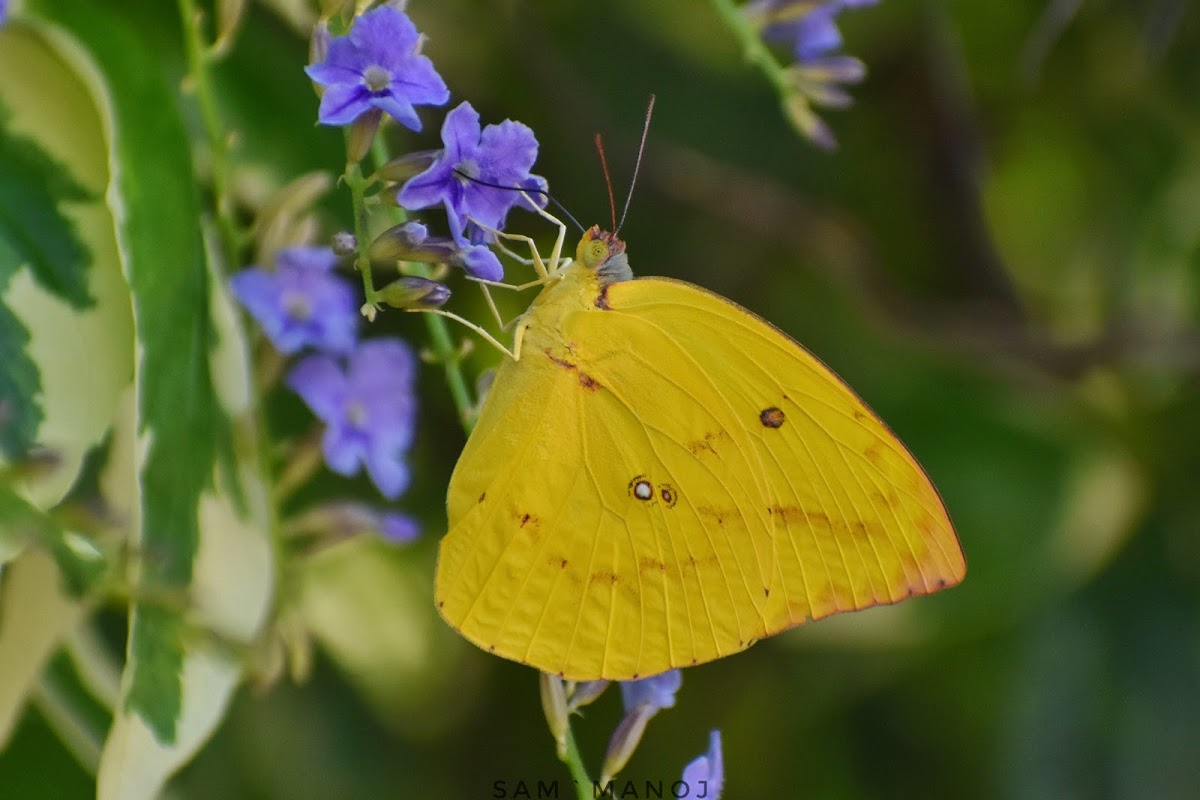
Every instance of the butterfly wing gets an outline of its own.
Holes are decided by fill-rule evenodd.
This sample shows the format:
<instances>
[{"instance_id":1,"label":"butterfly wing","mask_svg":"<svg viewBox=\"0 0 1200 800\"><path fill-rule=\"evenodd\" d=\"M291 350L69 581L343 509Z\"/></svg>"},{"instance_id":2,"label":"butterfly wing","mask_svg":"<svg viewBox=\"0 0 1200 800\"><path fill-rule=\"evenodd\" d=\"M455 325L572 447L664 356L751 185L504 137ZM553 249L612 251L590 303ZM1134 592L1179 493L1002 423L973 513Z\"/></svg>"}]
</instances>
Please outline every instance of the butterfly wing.
<instances>
[{"instance_id":1,"label":"butterfly wing","mask_svg":"<svg viewBox=\"0 0 1200 800\"><path fill-rule=\"evenodd\" d=\"M452 477L448 503L451 529L443 541L438 565L437 604L448 621L485 649L571 679L627 679L713 659L745 648L758 638L811 619L935 590L961 579L965 564L941 502L919 466L880 421L821 363L773 327L728 301L681 282L647 278L609 285L602 304L565 316L553 342L502 366L482 415Z\"/></svg>"},{"instance_id":2,"label":"butterfly wing","mask_svg":"<svg viewBox=\"0 0 1200 800\"><path fill-rule=\"evenodd\" d=\"M758 317L727 300L690 284L661 278L646 278L608 286L604 314L574 315L565 335L581 341L604 341L606 350L638 352L636 369L653 369L686 386L698 383L716 386L737 415L743 433L766 476L772 565L762 590L770 598L765 611L768 634L834 613L896 601L958 583L966 571L962 552L940 497L917 462L884 423L829 369L792 339ZM622 383L632 359L600 356L599 379ZM698 461L715 469L725 452L719 447L698 450ZM634 413L653 415L653 406L645 404Z\"/></svg>"}]
</instances>

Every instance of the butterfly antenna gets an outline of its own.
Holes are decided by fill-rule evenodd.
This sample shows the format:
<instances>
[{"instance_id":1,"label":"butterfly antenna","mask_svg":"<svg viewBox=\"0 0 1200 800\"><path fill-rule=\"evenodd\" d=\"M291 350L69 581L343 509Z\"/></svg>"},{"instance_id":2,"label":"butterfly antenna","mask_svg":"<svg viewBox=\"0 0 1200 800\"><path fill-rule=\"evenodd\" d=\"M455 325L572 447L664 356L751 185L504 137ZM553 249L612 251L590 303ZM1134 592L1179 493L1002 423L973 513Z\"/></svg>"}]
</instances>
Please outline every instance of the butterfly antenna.
<instances>
[{"instance_id":1,"label":"butterfly antenna","mask_svg":"<svg viewBox=\"0 0 1200 800\"><path fill-rule=\"evenodd\" d=\"M655 102L655 95L651 94L648 102L640 144L628 193L619 223L615 226L614 235L618 233L624 223L632 197L641 164Z\"/></svg>"},{"instance_id":2,"label":"butterfly antenna","mask_svg":"<svg viewBox=\"0 0 1200 800\"><path fill-rule=\"evenodd\" d=\"M612 223L612 227L615 233L617 226L614 197L610 175L607 165L601 134L596 132L594 139L595 145L598 152L607 189Z\"/></svg>"},{"instance_id":3,"label":"butterfly antenna","mask_svg":"<svg viewBox=\"0 0 1200 800\"><path fill-rule=\"evenodd\" d=\"M491 182L471 176L460 170L456 169L454 171L457 176L474 183L492 188L543 195L552 204L582 233L587 231L570 212L547 190L531 187L510 186Z\"/></svg>"}]
</instances>

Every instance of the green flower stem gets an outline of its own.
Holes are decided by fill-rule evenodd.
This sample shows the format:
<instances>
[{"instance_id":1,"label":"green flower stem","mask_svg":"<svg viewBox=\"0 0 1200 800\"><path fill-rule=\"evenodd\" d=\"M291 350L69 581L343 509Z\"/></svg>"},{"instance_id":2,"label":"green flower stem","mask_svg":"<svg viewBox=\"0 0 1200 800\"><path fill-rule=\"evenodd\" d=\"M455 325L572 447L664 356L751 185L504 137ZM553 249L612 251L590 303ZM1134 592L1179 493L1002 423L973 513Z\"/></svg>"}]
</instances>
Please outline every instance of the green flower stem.
<instances>
[{"instance_id":1,"label":"green flower stem","mask_svg":"<svg viewBox=\"0 0 1200 800\"><path fill-rule=\"evenodd\" d=\"M370 260L368 252L369 232L369 217L365 200L365 193L370 181L363 176L360 165L356 162L348 164L343 179L351 193L354 224L354 234L359 245L355 265L362 277L365 302L373 307L378 301L378 296L373 285Z\"/></svg>"},{"instance_id":2,"label":"green flower stem","mask_svg":"<svg viewBox=\"0 0 1200 800\"><path fill-rule=\"evenodd\" d=\"M445 319L435 314L423 314L435 361L443 366L447 384L463 428L469 434L474 426L477 416L477 410L461 366L461 350L455 343ZM374 291L371 279L367 237L365 203L361 190L357 194L351 184L352 195L355 203L355 236L359 243L358 267L364 274L364 286L369 303ZM383 137L377 135L373 141L371 151L373 159L378 166L386 163L390 156ZM401 262L401 274L430 278L432 271L427 264ZM407 215L403 209L396 207L391 212L395 225L406 221ZM359 180L363 180L359 169L356 164L353 168Z\"/></svg>"},{"instance_id":3,"label":"green flower stem","mask_svg":"<svg viewBox=\"0 0 1200 800\"><path fill-rule=\"evenodd\" d=\"M444 368L447 384L464 430L469 434L476 422L478 411L471 397L471 393L462 370L460 350L455 345L444 317L433 314L423 314L435 358ZM428 277L430 272L427 265L408 265L404 273Z\"/></svg>"},{"instance_id":4,"label":"green flower stem","mask_svg":"<svg viewBox=\"0 0 1200 800\"><path fill-rule=\"evenodd\" d=\"M201 27L203 15L195 6L194 0L178 0L190 80L199 109L202 123L211 153L210 168L216 220L226 268L231 269L241 265L239 253L243 238L234 214L233 199L230 190L229 140L223 128L212 85L206 48Z\"/></svg>"},{"instance_id":5,"label":"green flower stem","mask_svg":"<svg viewBox=\"0 0 1200 800\"><path fill-rule=\"evenodd\" d=\"M592 781L585 767L569 722L565 734L566 751L560 754L560 760L569 768L575 787L578 800L592 800L593 796L592 787Z\"/></svg>"},{"instance_id":6,"label":"green flower stem","mask_svg":"<svg viewBox=\"0 0 1200 800\"><path fill-rule=\"evenodd\" d=\"M759 30L743 9L731 0L712 0L717 11L730 29L734 32L742 46L746 60L760 68L772 85L783 95L789 94L793 91L789 83L786 71L763 41Z\"/></svg>"}]
</instances>

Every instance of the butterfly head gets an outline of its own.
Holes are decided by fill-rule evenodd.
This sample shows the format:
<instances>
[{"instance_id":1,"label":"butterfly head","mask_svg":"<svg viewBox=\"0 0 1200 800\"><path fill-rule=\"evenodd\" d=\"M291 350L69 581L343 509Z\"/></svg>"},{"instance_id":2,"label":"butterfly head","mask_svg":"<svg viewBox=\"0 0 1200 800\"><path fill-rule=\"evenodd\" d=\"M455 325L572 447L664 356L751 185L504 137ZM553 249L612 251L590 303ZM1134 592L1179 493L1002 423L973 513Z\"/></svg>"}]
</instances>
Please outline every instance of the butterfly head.
<instances>
[{"instance_id":1,"label":"butterfly head","mask_svg":"<svg viewBox=\"0 0 1200 800\"><path fill-rule=\"evenodd\" d=\"M602 284L606 285L610 283L628 280L633 277L625 252L626 244L613 233L601 230L598 226L594 226L584 234L577 248L576 261L597 274Z\"/></svg>"}]
</instances>

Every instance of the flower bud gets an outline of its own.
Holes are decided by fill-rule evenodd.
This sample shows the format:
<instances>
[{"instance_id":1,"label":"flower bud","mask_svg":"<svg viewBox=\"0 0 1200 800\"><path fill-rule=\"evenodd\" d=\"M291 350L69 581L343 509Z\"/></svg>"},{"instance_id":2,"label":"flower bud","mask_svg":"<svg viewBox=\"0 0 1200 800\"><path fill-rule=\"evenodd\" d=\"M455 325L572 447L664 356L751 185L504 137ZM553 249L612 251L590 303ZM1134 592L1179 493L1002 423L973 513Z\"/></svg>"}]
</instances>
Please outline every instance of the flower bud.
<instances>
[{"instance_id":1,"label":"flower bud","mask_svg":"<svg viewBox=\"0 0 1200 800\"><path fill-rule=\"evenodd\" d=\"M608 680L594 680L581 682L575 685L568 699L568 709L573 712L593 702L600 697L610 684Z\"/></svg>"},{"instance_id":2,"label":"flower bud","mask_svg":"<svg viewBox=\"0 0 1200 800\"><path fill-rule=\"evenodd\" d=\"M327 19L323 17L315 25L310 39L309 58L309 65L323 62L327 59L328 49L331 39L331 35L328 24Z\"/></svg>"},{"instance_id":3,"label":"flower bud","mask_svg":"<svg viewBox=\"0 0 1200 800\"><path fill-rule=\"evenodd\" d=\"M404 276L379 290L378 295L381 301L395 308L408 309L436 308L446 304L451 294L450 288L441 283L417 276Z\"/></svg>"},{"instance_id":4,"label":"flower bud","mask_svg":"<svg viewBox=\"0 0 1200 800\"><path fill-rule=\"evenodd\" d=\"M826 150L835 150L837 146L836 139L827 124L813 111L811 103L806 96L798 91L793 91L786 95L783 102L785 114L795 127L807 138L818 146Z\"/></svg>"},{"instance_id":5,"label":"flower bud","mask_svg":"<svg viewBox=\"0 0 1200 800\"><path fill-rule=\"evenodd\" d=\"M376 172L375 177L383 181L400 183L430 168L442 151L435 150L433 151L422 151L410 153L393 158L382 165Z\"/></svg>"},{"instance_id":6,"label":"flower bud","mask_svg":"<svg viewBox=\"0 0 1200 800\"><path fill-rule=\"evenodd\" d=\"M569 727L569 719L564 685L562 679L554 675L542 672L540 676L541 699L548 726L557 744L557 748L560 758L565 756L567 748L567 734Z\"/></svg>"},{"instance_id":7,"label":"flower bud","mask_svg":"<svg viewBox=\"0 0 1200 800\"><path fill-rule=\"evenodd\" d=\"M247 4L245 0L217 0L217 35L211 50L212 55L217 56L225 54L231 46L243 18Z\"/></svg>"},{"instance_id":8,"label":"flower bud","mask_svg":"<svg viewBox=\"0 0 1200 800\"><path fill-rule=\"evenodd\" d=\"M350 126L347 144L347 158L349 163L358 163L366 156L372 145L382 119L382 111L376 108L372 108L359 116Z\"/></svg>"},{"instance_id":9,"label":"flower bud","mask_svg":"<svg viewBox=\"0 0 1200 800\"><path fill-rule=\"evenodd\" d=\"M647 724L658 710L653 704L643 703L627 713L618 725L609 741L602 767L601 785L608 783L626 765L638 746L643 735Z\"/></svg>"},{"instance_id":10,"label":"flower bud","mask_svg":"<svg viewBox=\"0 0 1200 800\"><path fill-rule=\"evenodd\" d=\"M455 248L449 240L443 241L437 237L430 239L426 226L413 220L393 227L380 234L368 247L368 256L373 263L387 264L402 260L435 263L446 260L453 254Z\"/></svg>"}]
</instances>

